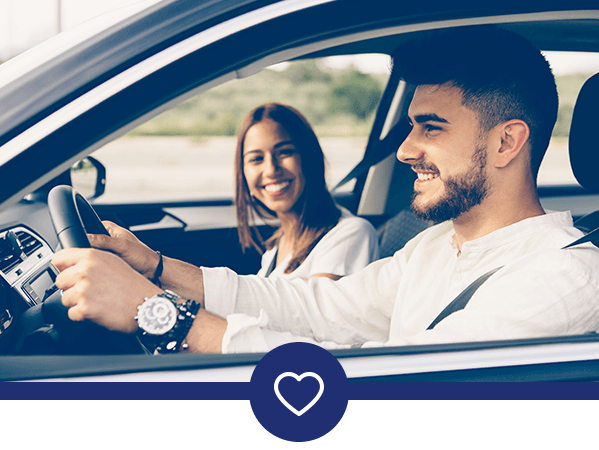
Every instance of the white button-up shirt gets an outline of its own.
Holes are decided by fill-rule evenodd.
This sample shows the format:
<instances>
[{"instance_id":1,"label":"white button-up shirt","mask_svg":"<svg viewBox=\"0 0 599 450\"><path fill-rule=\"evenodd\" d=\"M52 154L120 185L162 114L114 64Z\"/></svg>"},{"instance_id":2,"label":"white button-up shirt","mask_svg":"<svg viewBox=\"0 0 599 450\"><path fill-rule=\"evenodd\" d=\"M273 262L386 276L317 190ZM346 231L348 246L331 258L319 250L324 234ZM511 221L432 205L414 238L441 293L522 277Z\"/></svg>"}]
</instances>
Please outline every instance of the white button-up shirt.
<instances>
[{"instance_id":1,"label":"white button-up shirt","mask_svg":"<svg viewBox=\"0 0 599 450\"><path fill-rule=\"evenodd\" d=\"M225 268L203 268L206 309L229 320L222 347L223 352L264 352L284 343L295 341L315 342L327 348L340 348L359 345L406 345L538 337L584 333L599 329L599 250L590 243L565 250L561 248L583 235L573 226L570 213L560 212L534 217L495 231L481 238L464 243L459 255L453 244L453 224L448 222L434 226L418 235L392 257L374 262L363 270L334 282L325 278L312 278L307 283L303 280L265 279L254 276L239 276ZM439 313L461 292L480 276L499 266L504 266L478 289L466 307L442 320L433 330L425 330Z\"/></svg>"}]
</instances>

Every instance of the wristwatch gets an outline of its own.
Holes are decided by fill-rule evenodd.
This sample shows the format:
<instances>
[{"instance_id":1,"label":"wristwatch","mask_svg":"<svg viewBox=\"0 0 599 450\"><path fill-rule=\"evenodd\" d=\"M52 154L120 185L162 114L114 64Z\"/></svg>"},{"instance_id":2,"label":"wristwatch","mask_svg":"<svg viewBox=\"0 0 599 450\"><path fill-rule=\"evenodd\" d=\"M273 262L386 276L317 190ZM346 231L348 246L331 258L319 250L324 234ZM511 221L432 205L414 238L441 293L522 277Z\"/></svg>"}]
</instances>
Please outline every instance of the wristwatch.
<instances>
[{"instance_id":1,"label":"wristwatch","mask_svg":"<svg viewBox=\"0 0 599 450\"><path fill-rule=\"evenodd\" d=\"M178 352L181 348L186 349L188 345L183 343L192 325L201 304L188 300L184 303L177 302L182 298L173 292L166 290L161 293L145 299L143 303L137 308L138 312L136 318L138 324L141 342L153 353L171 353Z\"/></svg>"}]
</instances>

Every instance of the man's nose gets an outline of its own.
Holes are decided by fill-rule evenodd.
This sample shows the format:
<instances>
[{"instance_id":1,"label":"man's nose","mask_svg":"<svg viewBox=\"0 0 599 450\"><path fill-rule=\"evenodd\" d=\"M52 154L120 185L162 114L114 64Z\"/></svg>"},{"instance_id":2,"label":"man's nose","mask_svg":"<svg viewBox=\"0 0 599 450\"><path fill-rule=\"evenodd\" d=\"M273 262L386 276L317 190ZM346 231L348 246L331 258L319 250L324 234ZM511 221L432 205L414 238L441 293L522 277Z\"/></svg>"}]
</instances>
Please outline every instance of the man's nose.
<instances>
[{"instance_id":1,"label":"man's nose","mask_svg":"<svg viewBox=\"0 0 599 450\"><path fill-rule=\"evenodd\" d=\"M412 130L402 143L399 148L396 155L398 160L404 163L408 163L409 164L415 162L423 157L423 152L417 142L415 135L414 130Z\"/></svg>"}]
</instances>

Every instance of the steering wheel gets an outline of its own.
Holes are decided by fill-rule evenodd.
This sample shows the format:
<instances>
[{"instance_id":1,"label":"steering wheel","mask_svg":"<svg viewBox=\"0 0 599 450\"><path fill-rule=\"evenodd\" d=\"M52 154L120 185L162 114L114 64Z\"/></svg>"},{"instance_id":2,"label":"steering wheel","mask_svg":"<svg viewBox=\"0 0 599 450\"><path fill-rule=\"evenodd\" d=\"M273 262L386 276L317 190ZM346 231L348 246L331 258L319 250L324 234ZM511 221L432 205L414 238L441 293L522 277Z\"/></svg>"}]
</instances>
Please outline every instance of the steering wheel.
<instances>
[{"instance_id":1,"label":"steering wheel","mask_svg":"<svg viewBox=\"0 0 599 450\"><path fill-rule=\"evenodd\" d=\"M42 339L33 339L39 341L53 341L51 351L72 354L98 354L147 353L135 335L134 336L108 330L91 322L75 322L70 320L68 316L68 308L62 304L60 292L57 292L41 304L33 307L26 312L31 323L44 323L44 330L42 335L47 336ZM48 198L48 205L51 219L59 240L63 248L91 248L87 233L100 234L108 234L100 219L87 200L70 186L63 185L53 188L50 192ZM35 343L28 346L35 347Z\"/></svg>"},{"instance_id":2,"label":"steering wheel","mask_svg":"<svg viewBox=\"0 0 599 450\"><path fill-rule=\"evenodd\" d=\"M109 234L95 211L86 199L70 186L62 185L53 188L48 195L48 206L53 225L59 240L63 248L90 248L91 246L86 233L110 235Z\"/></svg>"}]
</instances>

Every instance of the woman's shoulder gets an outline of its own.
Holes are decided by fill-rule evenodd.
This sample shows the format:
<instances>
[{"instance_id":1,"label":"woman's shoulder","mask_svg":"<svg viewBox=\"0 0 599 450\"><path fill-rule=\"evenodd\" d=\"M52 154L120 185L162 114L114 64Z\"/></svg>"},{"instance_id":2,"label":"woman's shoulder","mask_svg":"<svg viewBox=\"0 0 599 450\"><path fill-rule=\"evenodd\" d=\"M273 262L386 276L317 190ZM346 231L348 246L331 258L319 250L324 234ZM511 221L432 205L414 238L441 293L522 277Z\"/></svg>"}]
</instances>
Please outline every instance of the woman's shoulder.
<instances>
[{"instance_id":1,"label":"woman's shoulder","mask_svg":"<svg viewBox=\"0 0 599 450\"><path fill-rule=\"evenodd\" d=\"M318 248L325 248L341 246L342 247L353 247L378 248L378 236L376 230L368 220L356 216L344 208L340 207L342 214L337 225L325 234L322 239L317 245Z\"/></svg>"},{"instance_id":2,"label":"woman's shoulder","mask_svg":"<svg viewBox=\"0 0 599 450\"><path fill-rule=\"evenodd\" d=\"M312 264L311 273L328 273L343 276L356 272L378 258L378 239L376 231L369 221L358 217L343 208L339 208L343 213L337 225L326 234L322 238L310 253L305 261Z\"/></svg>"},{"instance_id":3,"label":"woman's shoulder","mask_svg":"<svg viewBox=\"0 0 599 450\"><path fill-rule=\"evenodd\" d=\"M369 235L371 234L376 236L376 231L372 224L367 220L363 218L356 216L346 209L340 206L338 207L341 211L341 216L338 223L331 231L362 232Z\"/></svg>"}]
</instances>

